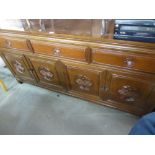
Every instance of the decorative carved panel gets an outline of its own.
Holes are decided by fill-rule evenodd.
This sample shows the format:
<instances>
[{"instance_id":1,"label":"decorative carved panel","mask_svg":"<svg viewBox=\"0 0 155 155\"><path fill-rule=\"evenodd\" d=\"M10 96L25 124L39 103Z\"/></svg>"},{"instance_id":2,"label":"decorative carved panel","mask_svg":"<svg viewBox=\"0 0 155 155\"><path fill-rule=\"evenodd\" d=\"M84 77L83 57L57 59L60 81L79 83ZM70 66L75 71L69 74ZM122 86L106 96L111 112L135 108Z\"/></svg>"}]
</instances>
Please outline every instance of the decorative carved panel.
<instances>
[{"instance_id":1,"label":"decorative carved panel","mask_svg":"<svg viewBox=\"0 0 155 155\"><path fill-rule=\"evenodd\" d=\"M123 86L119 89L118 90L119 95L120 99L125 101L128 102L132 102L136 101L139 96L138 90L137 89L132 87L128 85L125 85Z\"/></svg>"},{"instance_id":2,"label":"decorative carved panel","mask_svg":"<svg viewBox=\"0 0 155 155\"><path fill-rule=\"evenodd\" d=\"M45 67L39 67L39 69L38 69L40 74L45 80L50 81L53 79L54 75L50 70L49 68Z\"/></svg>"},{"instance_id":3,"label":"decorative carved panel","mask_svg":"<svg viewBox=\"0 0 155 155\"><path fill-rule=\"evenodd\" d=\"M91 81L87 76L83 75L77 75L75 79L76 84L78 84L79 88L82 90L89 91L90 90L90 86L91 88L93 84Z\"/></svg>"},{"instance_id":4,"label":"decorative carved panel","mask_svg":"<svg viewBox=\"0 0 155 155\"><path fill-rule=\"evenodd\" d=\"M12 62L13 66L15 67L16 71L23 74L25 72L25 68L23 66L19 61L15 60L13 61Z\"/></svg>"}]
</instances>

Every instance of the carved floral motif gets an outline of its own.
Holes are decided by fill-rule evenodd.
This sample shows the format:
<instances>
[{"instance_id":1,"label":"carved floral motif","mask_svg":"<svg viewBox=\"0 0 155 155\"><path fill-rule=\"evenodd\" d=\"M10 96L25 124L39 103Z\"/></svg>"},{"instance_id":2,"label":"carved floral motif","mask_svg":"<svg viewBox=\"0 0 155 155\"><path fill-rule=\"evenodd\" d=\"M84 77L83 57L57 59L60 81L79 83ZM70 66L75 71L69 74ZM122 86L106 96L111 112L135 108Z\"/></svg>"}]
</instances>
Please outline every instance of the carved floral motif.
<instances>
[{"instance_id":1,"label":"carved floral motif","mask_svg":"<svg viewBox=\"0 0 155 155\"><path fill-rule=\"evenodd\" d=\"M90 86L91 88L93 84L87 76L83 75L77 75L75 81L77 85L78 83L79 88L82 90L89 91L90 90Z\"/></svg>"},{"instance_id":2,"label":"carved floral motif","mask_svg":"<svg viewBox=\"0 0 155 155\"><path fill-rule=\"evenodd\" d=\"M50 70L49 68L45 67L39 67L39 69L38 69L40 74L45 80L50 81L51 81L54 75Z\"/></svg>"},{"instance_id":3,"label":"carved floral motif","mask_svg":"<svg viewBox=\"0 0 155 155\"><path fill-rule=\"evenodd\" d=\"M19 61L15 60L12 62L12 63L16 70L18 72L23 74L25 72L25 68L23 66Z\"/></svg>"},{"instance_id":4,"label":"carved floral motif","mask_svg":"<svg viewBox=\"0 0 155 155\"><path fill-rule=\"evenodd\" d=\"M137 89L132 87L128 85L125 85L123 86L119 89L118 90L119 96L120 94L120 99L121 99L127 102L132 102L136 101L137 97L138 99L139 94Z\"/></svg>"}]
</instances>

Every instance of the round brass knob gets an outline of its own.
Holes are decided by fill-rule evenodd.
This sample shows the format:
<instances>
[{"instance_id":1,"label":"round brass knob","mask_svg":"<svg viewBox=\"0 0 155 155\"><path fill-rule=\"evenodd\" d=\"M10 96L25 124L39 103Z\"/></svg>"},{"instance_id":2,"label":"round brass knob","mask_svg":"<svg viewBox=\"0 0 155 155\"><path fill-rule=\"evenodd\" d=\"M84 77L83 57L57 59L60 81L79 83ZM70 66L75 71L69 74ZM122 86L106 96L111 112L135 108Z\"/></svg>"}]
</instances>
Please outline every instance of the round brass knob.
<instances>
[{"instance_id":1,"label":"round brass knob","mask_svg":"<svg viewBox=\"0 0 155 155\"><path fill-rule=\"evenodd\" d=\"M5 47L7 48L11 48L11 41L7 40L5 40Z\"/></svg>"},{"instance_id":2,"label":"round brass knob","mask_svg":"<svg viewBox=\"0 0 155 155\"><path fill-rule=\"evenodd\" d=\"M134 62L132 58L126 58L124 62L127 67L133 67L134 66Z\"/></svg>"},{"instance_id":3,"label":"round brass knob","mask_svg":"<svg viewBox=\"0 0 155 155\"><path fill-rule=\"evenodd\" d=\"M60 56L61 51L59 50L61 49L55 48L53 50L53 55L56 56Z\"/></svg>"}]
</instances>

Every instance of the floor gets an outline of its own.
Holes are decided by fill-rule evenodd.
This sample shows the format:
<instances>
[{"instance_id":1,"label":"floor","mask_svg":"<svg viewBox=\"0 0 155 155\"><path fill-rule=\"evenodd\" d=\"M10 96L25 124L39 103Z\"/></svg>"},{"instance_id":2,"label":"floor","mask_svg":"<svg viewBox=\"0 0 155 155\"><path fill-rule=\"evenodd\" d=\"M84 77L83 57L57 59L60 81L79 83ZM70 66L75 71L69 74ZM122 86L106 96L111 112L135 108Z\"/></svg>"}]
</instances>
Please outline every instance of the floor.
<instances>
[{"instance_id":1,"label":"floor","mask_svg":"<svg viewBox=\"0 0 155 155\"><path fill-rule=\"evenodd\" d=\"M118 110L95 104L72 97L58 93L54 92L28 84L18 84L7 68L0 67L0 76L5 82L9 90L8 92L3 92L0 87L0 135L28 134L32 135L53 134L63 134L67 135L72 134L79 135L100 135L123 135L128 133L133 124L137 121L138 117Z\"/></svg>"}]
</instances>

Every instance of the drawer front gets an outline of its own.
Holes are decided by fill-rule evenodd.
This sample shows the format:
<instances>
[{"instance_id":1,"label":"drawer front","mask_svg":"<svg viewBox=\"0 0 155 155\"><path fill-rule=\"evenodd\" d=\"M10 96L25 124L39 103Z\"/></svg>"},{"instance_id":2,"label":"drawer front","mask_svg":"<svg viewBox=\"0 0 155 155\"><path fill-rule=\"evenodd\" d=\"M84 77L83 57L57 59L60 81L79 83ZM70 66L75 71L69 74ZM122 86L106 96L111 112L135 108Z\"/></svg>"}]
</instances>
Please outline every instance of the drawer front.
<instances>
[{"instance_id":1,"label":"drawer front","mask_svg":"<svg viewBox=\"0 0 155 155\"><path fill-rule=\"evenodd\" d=\"M93 50L92 59L94 63L103 63L109 65L117 66L130 69L139 70L146 72L148 72L155 73L155 58L149 57L149 56L134 54L127 54L123 52L117 52L109 50L103 50L95 49Z\"/></svg>"},{"instance_id":2,"label":"drawer front","mask_svg":"<svg viewBox=\"0 0 155 155\"><path fill-rule=\"evenodd\" d=\"M1 48L16 49L27 51L29 52L33 52L33 50L30 40L26 39L19 39L8 37L1 37L0 40L0 46Z\"/></svg>"},{"instance_id":3,"label":"drawer front","mask_svg":"<svg viewBox=\"0 0 155 155\"><path fill-rule=\"evenodd\" d=\"M87 61L88 58L89 60L89 48L81 46L68 45L62 44L48 44L44 42L41 42L31 41L33 48L36 53L39 53L48 55L52 56L61 57L71 58L82 61Z\"/></svg>"}]
</instances>

